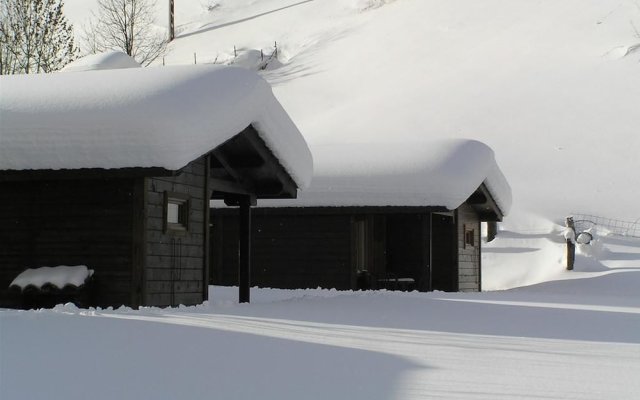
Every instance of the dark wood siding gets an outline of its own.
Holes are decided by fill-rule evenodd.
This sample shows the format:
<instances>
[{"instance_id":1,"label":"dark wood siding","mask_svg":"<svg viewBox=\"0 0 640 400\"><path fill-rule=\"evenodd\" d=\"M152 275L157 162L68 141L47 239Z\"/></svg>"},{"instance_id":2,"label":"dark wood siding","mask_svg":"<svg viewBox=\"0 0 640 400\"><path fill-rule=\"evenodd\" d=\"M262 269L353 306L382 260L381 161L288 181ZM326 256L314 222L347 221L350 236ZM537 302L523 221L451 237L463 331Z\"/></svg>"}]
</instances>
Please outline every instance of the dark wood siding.
<instances>
[{"instance_id":1,"label":"dark wood siding","mask_svg":"<svg viewBox=\"0 0 640 400\"><path fill-rule=\"evenodd\" d=\"M45 266L68 265L86 265L95 271L96 293L99 305L130 304L132 295L131 276L133 251L132 247L133 179L94 179L90 180L37 180L26 182L1 182L0 187L0 284L0 298L4 305L9 305L11 297L7 292L7 288L13 278L24 269Z\"/></svg>"},{"instance_id":2,"label":"dark wood siding","mask_svg":"<svg viewBox=\"0 0 640 400\"><path fill-rule=\"evenodd\" d=\"M351 216L347 214L335 215L278 215L276 210L262 209L254 209L252 216L252 265L251 284L263 287L286 288L299 288L318 287L348 289L352 288L351 253L350 241L351 233ZM228 285L236 285L238 272L238 224L236 214L218 213L214 210L212 214L213 232L212 279L215 284Z\"/></svg>"},{"instance_id":3,"label":"dark wood siding","mask_svg":"<svg viewBox=\"0 0 640 400\"><path fill-rule=\"evenodd\" d=\"M355 234L355 226L365 221L365 241L364 268L368 274L368 283L365 288L396 287L397 283L388 283L387 278L413 278L415 283L402 286L420 290L429 290L429 213L431 209L420 207L358 207L322 208L257 208L253 210L252 251L252 285L264 287L291 288L319 287L345 289L357 289L360 281L356 273L358 269L356 258L357 247L354 243L360 235ZM237 211L227 208L212 210L211 269L211 283L219 285L238 285L238 220ZM453 244L453 227L447 239Z\"/></svg>"},{"instance_id":4,"label":"dark wood siding","mask_svg":"<svg viewBox=\"0 0 640 400\"><path fill-rule=\"evenodd\" d=\"M458 287L458 291L480 291L480 221L477 212L470 206L465 203L457 209L457 223ZM465 235L472 235L472 239L473 245L466 243Z\"/></svg>"},{"instance_id":5,"label":"dark wood siding","mask_svg":"<svg viewBox=\"0 0 640 400\"><path fill-rule=\"evenodd\" d=\"M206 159L202 157L183 168L177 176L158 178L146 178L145 183L146 190L145 265L143 277L144 285L144 304L152 306L165 306L182 304L189 305L201 303L204 299L203 293L206 288L204 281L205 241L205 211L208 201L205 182L206 178ZM189 203L188 228L187 232L165 231L165 196L166 192L186 195Z\"/></svg>"}]
</instances>

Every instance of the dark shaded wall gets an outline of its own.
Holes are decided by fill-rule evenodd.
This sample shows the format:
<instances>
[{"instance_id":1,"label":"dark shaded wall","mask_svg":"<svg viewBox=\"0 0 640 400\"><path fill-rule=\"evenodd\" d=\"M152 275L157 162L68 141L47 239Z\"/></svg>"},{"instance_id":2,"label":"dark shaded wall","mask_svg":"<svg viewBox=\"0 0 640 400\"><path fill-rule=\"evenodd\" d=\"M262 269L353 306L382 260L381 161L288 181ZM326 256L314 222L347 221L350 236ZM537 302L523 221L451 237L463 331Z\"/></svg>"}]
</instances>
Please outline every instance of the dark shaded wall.
<instances>
[{"instance_id":1,"label":"dark shaded wall","mask_svg":"<svg viewBox=\"0 0 640 400\"><path fill-rule=\"evenodd\" d=\"M131 287L133 188L135 182L131 179L98 179L78 180L41 180L0 183L0 306L14 306L16 298L7 291L8 284L24 269L45 266L70 265L86 265L95 271L95 293L99 305L131 304L132 286Z\"/></svg>"},{"instance_id":2,"label":"dark shaded wall","mask_svg":"<svg viewBox=\"0 0 640 400\"><path fill-rule=\"evenodd\" d=\"M358 246L354 244L359 236L355 231L355 224L365 222L365 268L368 274L367 288L396 288L397 284L385 280L397 278L413 278L416 282L407 287L425 291L429 289L429 211L425 208L410 208L342 207L338 208L257 208L252 211L253 226L252 237L252 266L251 285L263 287L286 288L316 288L357 289L359 284L357 277L356 254ZM212 209L211 262L211 283L219 285L237 285L238 273L238 229L237 212L232 209ZM449 234L449 244L454 245L453 229Z\"/></svg>"},{"instance_id":3,"label":"dark shaded wall","mask_svg":"<svg viewBox=\"0 0 640 400\"><path fill-rule=\"evenodd\" d=\"M271 214L269 209L253 209L252 214L252 263L251 284L262 287L285 288L300 288L319 287L345 289L351 289L354 276L351 266L351 249L350 245L351 231L350 215L315 215ZM238 273L238 228L237 213L227 210L220 212L212 211L212 283L220 285L237 285Z\"/></svg>"}]
</instances>

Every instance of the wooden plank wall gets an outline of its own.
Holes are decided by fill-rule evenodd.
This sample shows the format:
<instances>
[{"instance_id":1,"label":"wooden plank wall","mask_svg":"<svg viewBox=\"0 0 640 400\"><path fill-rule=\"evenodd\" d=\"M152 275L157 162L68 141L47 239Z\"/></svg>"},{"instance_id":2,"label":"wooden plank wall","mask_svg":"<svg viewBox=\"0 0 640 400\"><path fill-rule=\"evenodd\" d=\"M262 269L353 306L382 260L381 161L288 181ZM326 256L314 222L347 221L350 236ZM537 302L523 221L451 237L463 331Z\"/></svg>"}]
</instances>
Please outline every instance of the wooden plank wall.
<instances>
[{"instance_id":1,"label":"wooden plank wall","mask_svg":"<svg viewBox=\"0 0 640 400\"><path fill-rule=\"evenodd\" d=\"M8 285L23 269L45 266L68 265L86 265L95 271L97 305L110 305L129 304L131 297L132 230L132 196L133 180L121 179L96 179L92 180L73 180L14 182L1 182L0 187L0 284L0 305L11 306L15 297L6 292Z\"/></svg>"},{"instance_id":2,"label":"wooden plank wall","mask_svg":"<svg viewBox=\"0 0 640 400\"><path fill-rule=\"evenodd\" d=\"M458 258L458 291L464 292L471 291L480 291L481 287L480 276L480 220L477 214L473 208L464 202L457 210L457 236ZM465 245L465 229L474 231L474 246Z\"/></svg>"},{"instance_id":3,"label":"wooden plank wall","mask_svg":"<svg viewBox=\"0 0 640 400\"><path fill-rule=\"evenodd\" d=\"M204 287L205 229L209 227L205 223L205 206L209 207L206 191L206 158L202 157L182 169L180 174L174 177L152 178L146 179L146 213L147 217L145 266L143 279L144 283L144 304L150 306L191 305L201 303L204 299ZM189 228L187 233L164 232L164 201L165 191L189 195Z\"/></svg>"},{"instance_id":4,"label":"wooden plank wall","mask_svg":"<svg viewBox=\"0 0 640 400\"><path fill-rule=\"evenodd\" d=\"M254 209L252 216L252 267L251 284L262 287L285 288L300 288L319 287L345 289L352 289L351 244L351 216L347 214L335 215L281 215L273 214L274 210L266 209ZM224 285L236 285L238 269L237 249L238 231L236 214L212 212L213 217L212 278L214 283Z\"/></svg>"}]
</instances>

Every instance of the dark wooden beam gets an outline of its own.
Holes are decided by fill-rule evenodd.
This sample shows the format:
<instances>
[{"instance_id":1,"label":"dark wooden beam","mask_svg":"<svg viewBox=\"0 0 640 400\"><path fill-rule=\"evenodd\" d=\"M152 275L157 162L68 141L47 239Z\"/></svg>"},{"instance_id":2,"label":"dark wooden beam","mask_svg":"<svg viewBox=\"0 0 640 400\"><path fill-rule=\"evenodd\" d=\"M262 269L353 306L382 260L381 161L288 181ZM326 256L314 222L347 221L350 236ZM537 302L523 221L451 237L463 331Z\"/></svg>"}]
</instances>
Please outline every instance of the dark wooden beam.
<instances>
[{"instance_id":1,"label":"dark wooden beam","mask_svg":"<svg viewBox=\"0 0 640 400\"><path fill-rule=\"evenodd\" d=\"M246 177L242 176L238 170L234 167L232 163L222 150L216 149L211 152L211 154L224 169L226 173L230 176L239 184L243 186L254 186L247 182L246 181Z\"/></svg>"},{"instance_id":2,"label":"dark wooden beam","mask_svg":"<svg viewBox=\"0 0 640 400\"><path fill-rule=\"evenodd\" d=\"M251 262L250 256L251 244L251 200L250 196L243 196L240 201L239 230L239 303L250 303L250 284Z\"/></svg>"},{"instance_id":3,"label":"dark wooden beam","mask_svg":"<svg viewBox=\"0 0 640 400\"><path fill-rule=\"evenodd\" d=\"M264 141L253 127L250 126L244 130L245 137L255 150L265 162L265 164L262 168L268 168L272 174L274 174L282 184L282 193L292 198L297 198L297 185L290 176L284 167L280 164L279 160L275 157Z\"/></svg>"},{"instance_id":4,"label":"dark wooden beam","mask_svg":"<svg viewBox=\"0 0 640 400\"><path fill-rule=\"evenodd\" d=\"M176 176L180 171L173 171L157 167L145 168L137 167L135 168L122 168L112 169L92 168L72 169L50 170L4 170L0 171L0 182L12 181L61 180L96 179L130 178Z\"/></svg>"},{"instance_id":5,"label":"dark wooden beam","mask_svg":"<svg viewBox=\"0 0 640 400\"><path fill-rule=\"evenodd\" d=\"M444 207L397 206L347 206L343 207L275 207L257 208L253 210L254 215L276 216L283 215L351 215L376 214L415 214L435 212L446 212L452 215L453 214ZM212 208L211 213L217 215L230 215L235 213L235 209L225 208Z\"/></svg>"},{"instance_id":6,"label":"dark wooden beam","mask_svg":"<svg viewBox=\"0 0 640 400\"><path fill-rule=\"evenodd\" d=\"M234 194L247 195L253 194L254 192L252 188L248 188L239 183L231 181L221 179L213 178L209 178L209 185L213 192L212 199L221 199L225 197L225 194L230 193Z\"/></svg>"},{"instance_id":7,"label":"dark wooden beam","mask_svg":"<svg viewBox=\"0 0 640 400\"><path fill-rule=\"evenodd\" d=\"M210 230L211 225L210 218L210 204L209 200L211 196L210 183L210 163L211 155L205 156L204 199L203 206L204 208L203 212L205 217L203 225L204 233L204 246L203 269L203 300L208 300L208 289L210 278Z\"/></svg>"}]
</instances>

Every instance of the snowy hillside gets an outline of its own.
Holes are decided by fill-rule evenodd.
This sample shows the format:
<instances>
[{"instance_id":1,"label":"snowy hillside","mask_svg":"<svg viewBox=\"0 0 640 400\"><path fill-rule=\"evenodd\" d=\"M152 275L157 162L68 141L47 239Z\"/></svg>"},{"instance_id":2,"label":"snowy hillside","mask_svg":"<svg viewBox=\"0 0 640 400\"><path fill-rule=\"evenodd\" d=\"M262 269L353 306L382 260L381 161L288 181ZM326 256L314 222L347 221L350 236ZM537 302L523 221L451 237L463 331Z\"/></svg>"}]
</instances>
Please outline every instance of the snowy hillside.
<instances>
[{"instance_id":1,"label":"snowy hillside","mask_svg":"<svg viewBox=\"0 0 640 400\"><path fill-rule=\"evenodd\" d=\"M336 142L368 143L448 138L476 139L490 145L513 190L514 208L502 229L524 229L550 235L551 239L530 246L545 249L535 254L485 252L484 285L486 289L545 281L562 272L562 245L555 240L564 217L574 211L631 221L640 219L640 33L640 5L634 0L574 0L514 1L480 0L176 0L177 39L170 45L164 64L231 63L255 69L266 67L262 74L273 85L275 94L313 147ZM66 0L66 11L79 32L90 16L93 0ZM157 30L167 27L167 4L158 2ZM488 247L506 248L518 244L509 238L500 238Z\"/></svg>"},{"instance_id":2,"label":"snowy hillside","mask_svg":"<svg viewBox=\"0 0 640 400\"><path fill-rule=\"evenodd\" d=\"M338 141L385 141L392 137L460 137L480 140L492 147L514 190L516 205L555 220L574 210L631 220L640 217L640 176L637 157L640 146L640 38L636 28L640 26L640 6L633 0L548 0L544 1L452 0L259 0L176 0L177 37L164 61L172 65L197 62L233 61L233 46L248 57L246 50L262 50L270 56L277 41L278 62L272 63L265 76L275 87L275 93L310 142ZM66 1L68 13L81 22L86 15L87 0ZM165 10L159 9L159 22L167 21ZM215 5L209 13L206 5Z\"/></svg>"},{"instance_id":3,"label":"snowy hillside","mask_svg":"<svg viewBox=\"0 0 640 400\"><path fill-rule=\"evenodd\" d=\"M237 288L210 287L210 304L172 309L78 309L71 305L36 311L0 310L0 399L381 399L637 399L640 388L640 238L612 234L602 227L593 230L595 241L577 248L576 271L565 271L562 219L573 210L634 222L640 213L640 2L631 0L176 0L177 37L164 60L165 64L235 63L261 72L314 151L338 141L382 146L382 142L461 138L483 141L495 151L496 160L513 189L513 207L495 241L483 244L483 293L343 292L332 290L282 290L252 289L252 305L237 303ZM79 33L97 0L65 0L65 11ZM167 1L159 0L157 30L166 29Z\"/></svg>"},{"instance_id":4,"label":"snowy hillside","mask_svg":"<svg viewBox=\"0 0 640 400\"><path fill-rule=\"evenodd\" d=\"M269 62L263 75L274 87L275 94L312 146L334 142L381 142L439 138L464 138L480 140L491 147L513 190L514 209L505 223L555 235L564 217L572 212L582 212L630 221L640 218L640 46L640 6L634 0L547 0L541 1L451 0L176 0L177 37L164 60L165 64L234 63L252 68L265 67L259 55L261 49ZM484 264L486 287L501 287L502 267L511 268L513 259L495 254ZM514 254L518 264L537 271L519 283L538 282L550 277L539 270L539 261L557 271L558 263ZM67 0L67 13L79 29L91 13L90 0ZM166 28L167 10L164 1L158 5L158 29ZM555 245L546 250L551 259L557 259L562 249ZM509 247L509 240L492 246ZM494 277L492 268L499 267L498 275Z\"/></svg>"}]
</instances>

